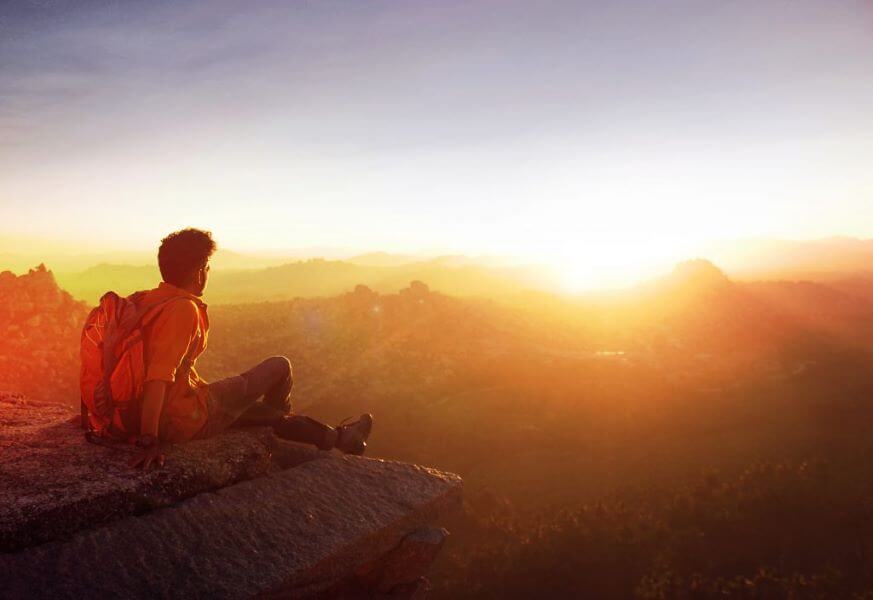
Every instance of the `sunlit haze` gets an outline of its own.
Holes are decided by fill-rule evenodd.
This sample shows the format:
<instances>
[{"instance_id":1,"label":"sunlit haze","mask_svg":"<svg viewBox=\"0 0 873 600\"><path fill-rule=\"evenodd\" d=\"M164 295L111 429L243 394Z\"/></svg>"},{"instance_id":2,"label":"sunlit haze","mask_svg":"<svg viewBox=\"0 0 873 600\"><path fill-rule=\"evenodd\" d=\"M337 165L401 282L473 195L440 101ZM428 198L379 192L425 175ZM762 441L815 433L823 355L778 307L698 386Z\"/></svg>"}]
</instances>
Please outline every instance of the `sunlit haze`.
<instances>
[{"instance_id":1,"label":"sunlit haze","mask_svg":"<svg viewBox=\"0 0 873 600\"><path fill-rule=\"evenodd\" d=\"M873 236L870 202L873 197L873 4L863 1L462 2L118 2L113 1L4 2L0 10L0 235L118 249L151 250L165 233L188 224L212 230L222 247L244 252L316 248L442 254L497 255L554 269L569 289L615 286L657 273L678 260L694 256L710 241L750 236L807 239L834 235Z\"/></svg>"}]
</instances>

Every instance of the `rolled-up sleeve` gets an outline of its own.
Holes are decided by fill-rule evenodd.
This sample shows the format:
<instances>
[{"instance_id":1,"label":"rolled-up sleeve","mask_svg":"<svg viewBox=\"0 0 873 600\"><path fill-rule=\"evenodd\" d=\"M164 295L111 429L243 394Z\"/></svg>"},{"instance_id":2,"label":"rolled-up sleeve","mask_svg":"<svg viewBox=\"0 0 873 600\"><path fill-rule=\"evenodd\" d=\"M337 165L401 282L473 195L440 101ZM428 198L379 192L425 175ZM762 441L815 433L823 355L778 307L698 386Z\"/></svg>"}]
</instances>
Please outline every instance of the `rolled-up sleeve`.
<instances>
[{"instance_id":1,"label":"rolled-up sleeve","mask_svg":"<svg viewBox=\"0 0 873 600\"><path fill-rule=\"evenodd\" d=\"M197 334L199 325L198 310L194 302L172 301L164 306L151 324L145 347L146 357L146 368L145 381L158 380L174 383L175 374Z\"/></svg>"}]
</instances>

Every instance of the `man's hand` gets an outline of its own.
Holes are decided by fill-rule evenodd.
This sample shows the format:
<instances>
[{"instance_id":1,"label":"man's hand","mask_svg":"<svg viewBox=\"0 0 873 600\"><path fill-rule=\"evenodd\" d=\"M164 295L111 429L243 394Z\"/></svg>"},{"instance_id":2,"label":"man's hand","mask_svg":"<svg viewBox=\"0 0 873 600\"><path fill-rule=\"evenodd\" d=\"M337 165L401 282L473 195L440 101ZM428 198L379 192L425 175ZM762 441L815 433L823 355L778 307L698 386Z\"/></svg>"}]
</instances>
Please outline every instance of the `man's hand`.
<instances>
[{"instance_id":1,"label":"man's hand","mask_svg":"<svg viewBox=\"0 0 873 600\"><path fill-rule=\"evenodd\" d=\"M153 464L159 467L163 467L165 463L165 457L160 446L156 445L144 449L135 455L128 463L130 467L135 468L140 467L144 470L149 470Z\"/></svg>"},{"instance_id":2,"label":"man's hand","mask_svg":"<svg viewBox=\"0 0 873 600\"><path fill-rule=\"evenodd\" d=\"M159 467L163 467L165 463L165 458L162 445L158 439L152 436L145 435L141 437L139 445L143 447L142 451L133 456L128 465L133 468L141 467L144 470L149 470L153 464Z\"/></svg>"}]
</instances>

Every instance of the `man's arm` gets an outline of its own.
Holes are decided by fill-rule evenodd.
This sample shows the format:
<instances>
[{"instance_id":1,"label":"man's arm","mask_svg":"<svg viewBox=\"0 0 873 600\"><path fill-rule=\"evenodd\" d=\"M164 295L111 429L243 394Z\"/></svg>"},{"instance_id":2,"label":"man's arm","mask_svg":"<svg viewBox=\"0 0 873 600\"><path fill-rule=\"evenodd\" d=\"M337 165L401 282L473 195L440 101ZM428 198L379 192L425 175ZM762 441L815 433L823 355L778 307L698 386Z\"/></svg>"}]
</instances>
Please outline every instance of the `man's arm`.
<instances>
[{"instance_id":1,"label":"man's arm","mask_svg":"<svg viewBox=\"0 0 873 600\"><path fill-rule=\"evenodd\" d=\"M129 464L134 467L140 465L147 470L153 463L161 466L165 462L159 437L161 417L169 388L175 380L176 374L192 340L197 333L199 320L197 307L192 302L171 302L156 318L152 328L146 359L147 363L141 408L140 441L143 445L143 451L134 456Z\"/></svg>"},{"instance_id":2,"label":"man's arm","mask_svg":"<svg viewBox=\"0 0 873 600\"><path fill-rule=\"evenodd\" d=\"M145 383L143 392L141 422L141 439L149 441L150 445L144 447L142 451L134 456L129 463L131 467L136 467L141 465L144 470L148 470L153 463L163 467L165 460L159 438L160 419L169 383L161 380L150 380Z\"/></svg>"},{"instance_id":3,"label":"man's arm","mask_svg":"<svg viewBox=\"0 0 873 600\"><path fill-rule=\"evenodd\" d=\"M142 403L141 426L141 434L152 436L157 439L159 434L160 419L169 383L161 380L151 380L144 383L144 387Z\"/></svg>"}]
</instances>

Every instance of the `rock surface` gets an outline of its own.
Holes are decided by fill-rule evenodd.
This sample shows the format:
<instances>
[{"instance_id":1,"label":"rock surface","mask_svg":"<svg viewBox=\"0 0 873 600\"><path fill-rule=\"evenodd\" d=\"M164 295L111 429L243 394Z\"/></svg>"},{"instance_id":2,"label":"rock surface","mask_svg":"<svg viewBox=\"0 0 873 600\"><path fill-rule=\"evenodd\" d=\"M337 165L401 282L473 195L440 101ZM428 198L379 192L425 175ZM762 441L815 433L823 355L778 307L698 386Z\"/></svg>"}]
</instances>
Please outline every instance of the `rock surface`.
<instances>
[{"instance_id":1,"label":"rock surface","mask_svg":"<svg viewBox=\"0 0 873 600\"><path fill-rule=\"evenodd\" d=\"M232 431L220 438L193 442L170 450L165 469L144 472L126 467L131 454L121 449L106 448L85 442L82 431L75 422L79 415L61 405L29 400L22 396L0 393L0 552L11 552L34 544L57 539L84 528L175 503L184 498L265 474L271 469L268 430Z\"/></svg>"},{"instance_id":2,"label":"rock surface","mask_svg":"<svg viewBox=\"0 0 873 600\"><path fill-rule=\"evenodd\" d=\"M398 545L374 563L361 567L356 574L356 582L366 589L385 594L390 593L399 587L420 582L425 576L431 564L441 549L448 535L448 531L444 529L431 528L418 530L404 537Z\"/></svg>"},{"instance_id":3,"label":"rock surface","mask_svg":"<svg viewBox=\"0 0 873 600\"><path fill-rule=\"evenodd\" d=\"M461 480L457 476L414 465L327 453L277 440L266 429L234 430L214 439L186 444L175 450L162 470L145 474L126 468L127 453L87 444L66 409L0 394L0 574L0 598L250 598L420 597L427 586L423 576L446 535L432 526L461 503Z\"/></svg>"}]
</instances>

